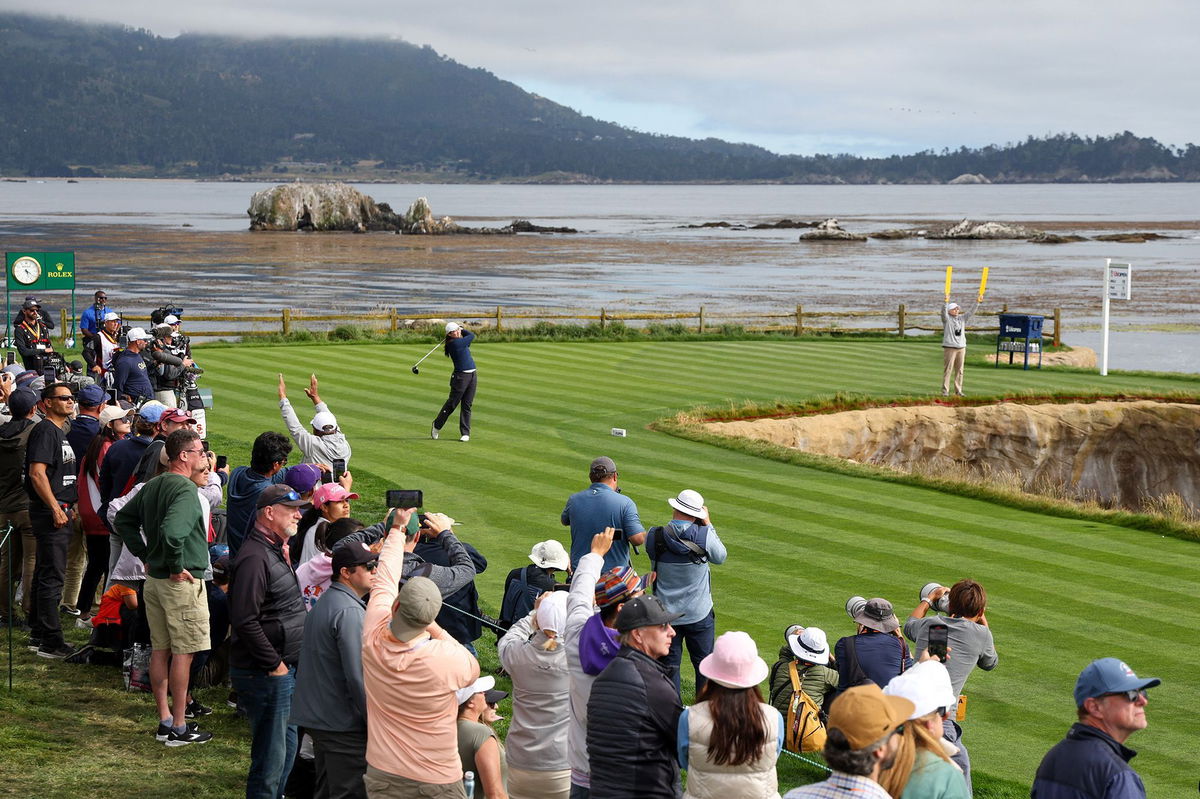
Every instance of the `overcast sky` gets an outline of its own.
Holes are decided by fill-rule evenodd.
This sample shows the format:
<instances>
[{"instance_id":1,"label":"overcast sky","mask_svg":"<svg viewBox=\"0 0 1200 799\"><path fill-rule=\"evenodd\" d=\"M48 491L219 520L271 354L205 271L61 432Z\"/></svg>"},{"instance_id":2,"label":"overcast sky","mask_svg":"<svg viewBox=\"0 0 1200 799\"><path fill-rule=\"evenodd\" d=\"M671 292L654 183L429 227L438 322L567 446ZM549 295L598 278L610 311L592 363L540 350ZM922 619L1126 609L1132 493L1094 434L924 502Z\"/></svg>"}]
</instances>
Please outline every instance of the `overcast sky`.
<instances>
[{"instance_id":1,"label":"overcast sky","mask_svg":"<svg viewBox=\"0 0 1200 799\"><path fill-rule=\"evenodd\" d=\"M588 115L651 132L752 142L783 153L847 152L876 155L1007 142L1059 132L1104 135L1127 130L1177 146L1200 140L1200 2L1185 0L1010 0L1006 3L860 0L852 3L696 1L686 3L609 0L605 3L460 0L444 3L391 0L193 0L183 3L160 0L0 0L0 8L115 22L171 36L187 31L257 36L388 36L431 47L465 65L478 67Z\"/></svg>"}]
</instances>

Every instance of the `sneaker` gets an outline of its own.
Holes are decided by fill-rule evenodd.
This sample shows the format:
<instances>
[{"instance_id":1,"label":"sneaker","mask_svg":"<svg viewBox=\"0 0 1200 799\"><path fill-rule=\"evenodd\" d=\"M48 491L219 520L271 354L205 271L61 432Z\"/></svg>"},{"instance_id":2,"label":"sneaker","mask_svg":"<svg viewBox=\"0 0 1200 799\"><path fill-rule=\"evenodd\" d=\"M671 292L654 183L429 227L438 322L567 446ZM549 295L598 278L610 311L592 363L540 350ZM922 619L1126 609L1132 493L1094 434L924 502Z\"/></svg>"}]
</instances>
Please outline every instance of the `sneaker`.
<instances>
[{"instance_id":1,"label":"sneaker","mask_svg":"<svg viewBox=\"0 0 1200 799\"><path fill-rule=\"evenodd\" d=\"M173 729L172 725L166 724L160 722L155 735L157 741L165 743L168 739ZM185 723L188 732L198 731L198 725L194 723Z\"/></svg>"},{"instance_id":2,"label":"sneaker","mask_svg":"<svg viewBox=\"0 0 1200 799\"><path fill-rule=\"evenodd\" d=\"M433 440L437 440L439 437L439 430L435 427L431 427L431 431L430 435Z\"/></svg>"},{"instance_id":3,"label":"sneaker","mask_svg":"<svg viewBox=\"0 0 1200 799\"><path fill-rule=\"evenodd\" d=\"M92 616L85 617L81 617L75 620L75 625L77 628L89 630L93 628L92 620Z\"/></svg>"},{"instance_id":4,"label":"sneaker","mask_svg":"<svg viewBox=\"0 0 1200 799\"><path fill-rule=\"evenodd\" d=\"M182 733L177 733L172 729L169 733L164 745L171 747L177 747L197 743L205 743L209 741L213 738L213 734L209 732L199 730L195 725L191 725Z\"/></svg>"},{"instance_id":5,"label":"sneaker","mask_svg":"<svg viewBox=\"0 0 1200 799\"><path fill-rule=\"evenodd\" d=\"M72 616L77 617L81 615L81 611L79 609L65 605L60 605L59 608L60 612Z\"/></svg>"},{"instance_id":6,"label":"sneaker","mask_svg":"<svg viewBox=\"0 0 1200 799\"><path fill-rule=\"evenodd\" d=\"M470 436L468 435L463 435L460 437L460 441L464 442L468 442L470 440Z\"/></svg>"},{"instance_id":7,"label":"sneaker","mask_svg":"<svg viewBox=\"0 0 1200 799\"><path fill-rule=\"evenodd\" d=\"M237 692L231 691L228 695L226 701L226 705L231 708L235 709L238 707Z\"/></svg>"},{"instance_id":8,"label":"sneaker","mask_svg":"<svg viewBox=\"0 0 1200 799\"><path fill-rule=\"evenodd\" d=\"M27 647L29 651L36 653L40 648L42 643L40 638L32 636L30 636Z\"/></svg>"},{"instance_id":9,"label":"sneaker","mask_svg":"<svg viewBox=\"0 0 1200 799\"><path fill-rule=\"evenodd\" d=\"M199 701L194 700L187 705L185 712L185 718L192 719L209 715L213 712L211 708L200 703Z\"/></svg>"},{"instance_id":10,"label":"sneaker","mask_svg":"<svg viewBox=\"0 0 1200 799\"><path fill-rule=\"evenodd\" d=\"M44 658L53 659L62 659L75 653L77 649L69 644L63 643L57 646L41 645L37 651L37 655Z\"/></svg>"}]
</instances>

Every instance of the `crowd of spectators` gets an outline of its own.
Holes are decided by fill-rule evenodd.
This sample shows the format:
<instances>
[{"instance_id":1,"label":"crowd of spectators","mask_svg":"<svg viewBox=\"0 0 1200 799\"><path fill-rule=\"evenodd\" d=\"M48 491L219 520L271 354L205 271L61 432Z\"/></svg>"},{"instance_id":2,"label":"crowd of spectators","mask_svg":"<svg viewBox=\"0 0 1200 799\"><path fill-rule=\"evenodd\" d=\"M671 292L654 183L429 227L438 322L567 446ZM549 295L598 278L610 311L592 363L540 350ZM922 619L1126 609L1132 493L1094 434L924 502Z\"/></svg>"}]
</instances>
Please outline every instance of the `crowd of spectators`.
<instances>
[{"instance_id":1,"label":"crowd of spectators","mask_svg":"<svg viewBox=\"0 0 1200 799\"><path fill-rule=\"evenodd\" d=\"M354 518L350 445L311 377L305 393L315 406L309 430L301 425L279 379L280 411L289 435L267 430L254 439L249 464L218 469L188 410L135 393L124 404L98 387L51 381L37 389L18 385L12 372L0 380L0 523L13 526L5 555L21 567L0 594L3 621L28 630L29 649L39 657L121 665L136 684L138 652L149 654L142 679L156 706L155 738L169 748L203 744L214 737L199 721L214 711L195 698L198 687L224 687L252 739L246 797L463 797L468 785L487 799L645 799L719 796L780 797L776 763L782 752L821 752L832 772L824 782L792 789L787 798L843 796L961 799L972 795L969 759L963 741L963 691L974 669L991 670L999 664L981 584L969 579L928 591L902 624L887 599L852 597L845 606L854 626L831 647L824 629L788 624L776 663L770 668L747 632L719 629L710 573L730 556L701 494L688 488L663 502L664 525L644 529L634 500L619 491L617 465L606 456L590 462L588 487L570 496L560 516L570 539L533 542L527 564L507 564L500 625L482 613L475 577L489 566L482 552L458 538L449 515L396 507L370 526ZM1080 721L1044 761L1033 791L1037 797L1144 796L1124 741L1145 723L1146 690L1159 680L1139 680L1125 664L1107 658L1087 666L1075 690ZM481 674L477 648L485 627L496 631L498 662L512 682L512 719L505 739L496 733L495 677ZM88 646L77 649L66 642L62 610L92 631ZM685 645L695 674L695 701L686 706L680 676ZM312 785L287 787L296 762L312 762ZM630 555L644 544L653 571L639 576ZM102 342L107 311L95 309L89 340ZM21 309L31 331L41 324L35 307ZM945 630L945 652L930 643L933 629ZM76 583L68 578L73 545L79 552ZM294 441L302 459L289 466Z\"/></svg>"}]
</instances>

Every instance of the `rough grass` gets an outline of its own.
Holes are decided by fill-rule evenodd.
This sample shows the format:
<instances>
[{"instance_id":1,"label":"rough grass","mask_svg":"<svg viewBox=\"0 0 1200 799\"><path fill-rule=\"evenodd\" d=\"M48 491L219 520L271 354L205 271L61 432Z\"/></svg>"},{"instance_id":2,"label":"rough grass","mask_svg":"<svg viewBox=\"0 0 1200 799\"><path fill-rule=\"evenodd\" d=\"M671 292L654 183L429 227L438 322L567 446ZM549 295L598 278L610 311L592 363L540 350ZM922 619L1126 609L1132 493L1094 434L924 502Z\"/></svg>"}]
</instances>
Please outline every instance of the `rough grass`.
<instances>
[{"instance_id":1,"label":"rough grass","mask_svg":"<svg viewBox=\"0 0 1200 799\"><path fill-rule=\"evenodd\" d=\"M665 499L688 487L703 493L730 552L728 563L712 570L719 630L746 629L771 661L789 623L816 624L835 639L852 631L841 606L850 594L887 597L905 614L924 582L972 576L986 585L1001 661L995 672L972 675L967 733L980 797L1025 797L1038 760L1074 718L1070 690L1081 667L1092 658L1113 654L1165 682L1151 692L1150 728L1130 741L1141 753L1135 762L1153 797L1194 792L1192 699L1200 688L1194 657L1200 549L1192 542L1111 523L1007 504L1002 498L966 496L869 474L781 461L647 429L652 422L699 405L793 405L808 398L833 396L926 397L940 389L941 351L935 342L764 340L759 341L475 344L480 376L472 441L429 440L428 425L445 396L449 367L437 353L413 376L408 369L431 345L358 343L205 349L199 355L217 403L210 413L211 443L234 464L245 463L255 433L282 428L274 390L276 371L285 373L301 416L307 422L302 386L311 370L355 448L350 467L361 495L353 514L370 522L382 515L385 488L423 488L430 509L446 511L459 520L459 532L492 561L478 582L484 600L496 607L506 571L525 562L532 542L566 535L557 518L568 494L585 486L587 462L602 453L617 460L624 491L637 501L647 526L670 518ZM0 689L0 746L5 790L20 796L150 796L181 773L188 791L208 796L236 796L246 771L245 726L225 716L212 726L220 738L207 746L166 750L148 738L156 719L149 699L119 692L116 674L39 660L22 649L16 653L16 690ZM992 368L969 364L966 385L972 395L1200 391L1196 377ZM782 789L820 776L785 757L780 768ZM486 633L480 647L487 668L492 638ZM684 667L685 698L691 702L691 673ZM224 694L207 692L201 698L215 706ZM628 438L610 437L612 426L628 429ZM643 553L634 565L649 568Z\"/></svg>"}]
</instances>

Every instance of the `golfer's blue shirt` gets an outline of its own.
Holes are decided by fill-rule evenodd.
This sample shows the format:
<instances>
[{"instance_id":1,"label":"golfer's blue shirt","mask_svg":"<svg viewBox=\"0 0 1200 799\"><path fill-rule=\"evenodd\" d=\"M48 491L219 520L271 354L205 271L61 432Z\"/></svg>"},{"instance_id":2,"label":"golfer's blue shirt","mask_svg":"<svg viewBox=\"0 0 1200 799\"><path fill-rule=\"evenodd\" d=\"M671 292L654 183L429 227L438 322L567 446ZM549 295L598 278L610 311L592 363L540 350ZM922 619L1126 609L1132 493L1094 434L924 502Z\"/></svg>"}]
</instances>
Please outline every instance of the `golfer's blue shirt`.
<instances>
[{"instance_id":1,"label":"golfer's blue shirt","mask_svg":"<svg viewBox=\"0 0 1200 799\"><path fill-rule=\"evenodd\" d=\"M453 362L455 371L471 371L477 368L469 349L470 344L475 337L475 333L464 330L461 338L447 338L447 351Z\"/></svg>"},{"instance_id":2,"label":"golfer's blue shirt","mask_svg":"<svg viewBox=\"0 0 1200 799\"><path fill-rule=\"evenodd\" d=\"M605 483L594 483L588 488L570 496L561 515L562 524L571 526L570 556L573 569L581 557L590 551L592 538L607 527L623 529L625 538L645 531L633 500L615 491ZM604 560L603 570L607 571L613 567L626 565L630 562L628 541L624 538L614 541Z\"/></svg>"}]
</instances>

